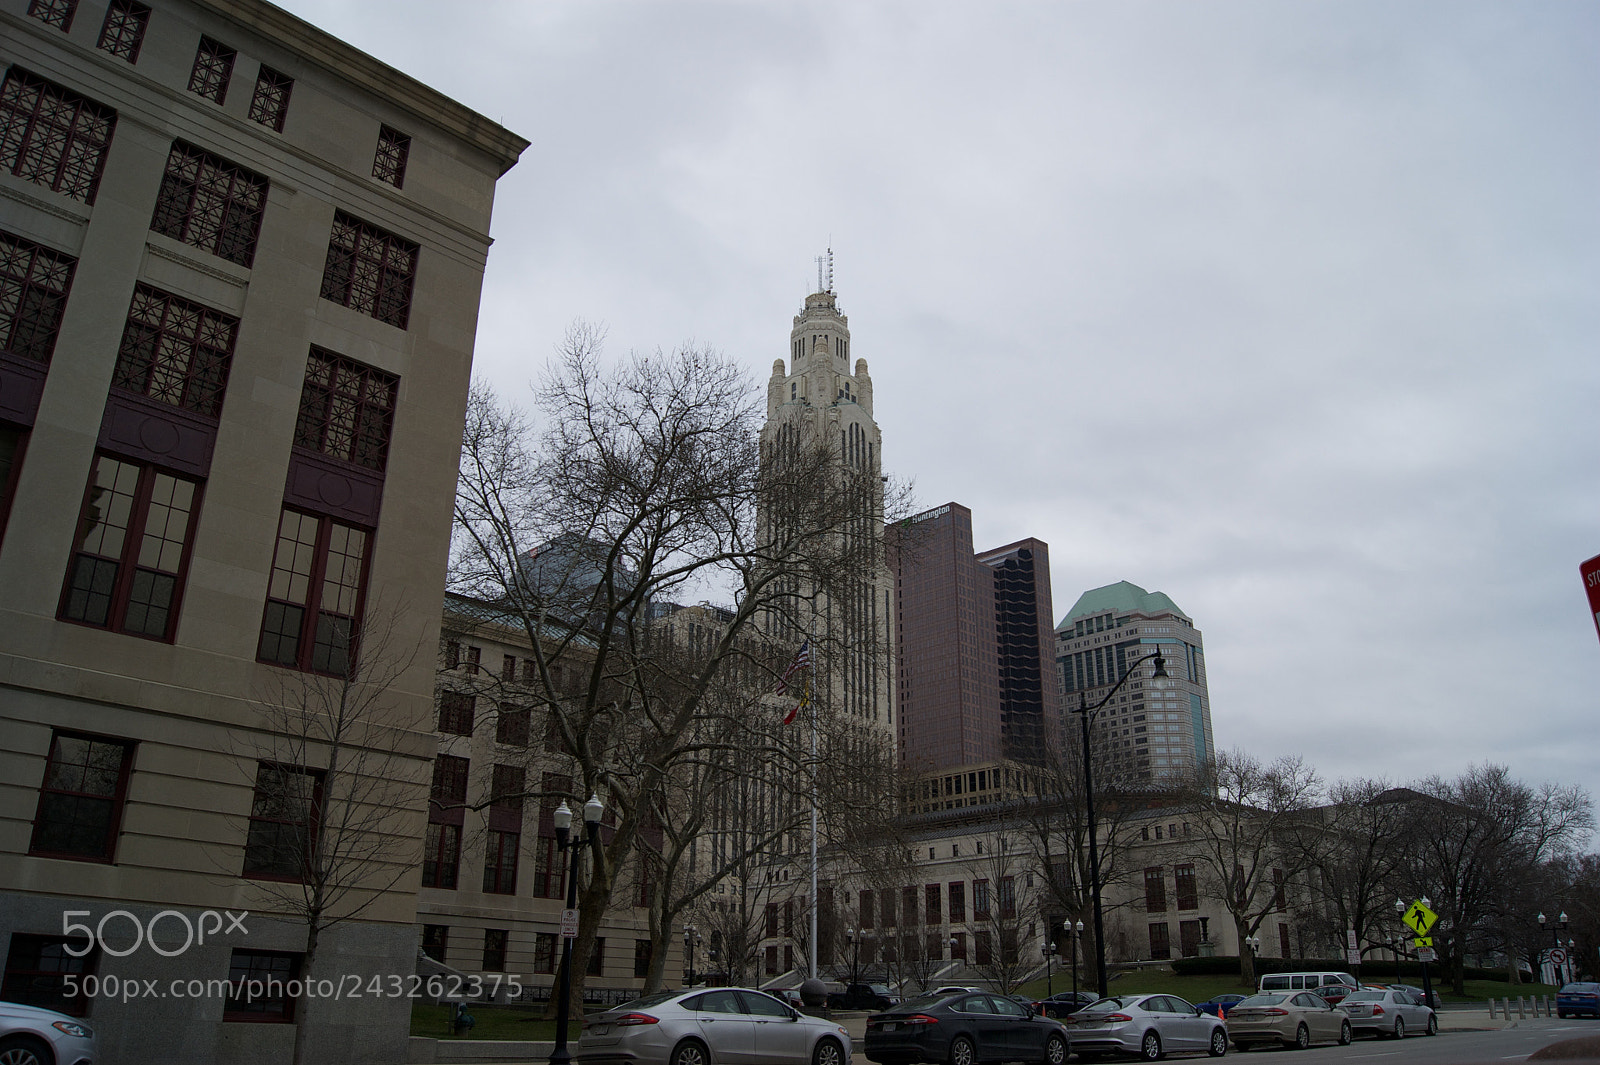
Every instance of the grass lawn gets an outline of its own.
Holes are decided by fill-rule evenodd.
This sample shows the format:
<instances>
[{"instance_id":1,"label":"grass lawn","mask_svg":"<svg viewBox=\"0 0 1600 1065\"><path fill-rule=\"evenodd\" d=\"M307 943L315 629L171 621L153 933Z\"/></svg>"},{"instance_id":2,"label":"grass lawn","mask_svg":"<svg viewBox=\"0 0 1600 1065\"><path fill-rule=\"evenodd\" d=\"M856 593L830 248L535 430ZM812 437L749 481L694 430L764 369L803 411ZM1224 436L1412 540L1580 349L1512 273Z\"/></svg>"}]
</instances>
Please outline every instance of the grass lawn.
<instances>
[{"instance_id":1,"label":"grass lawn","mask_svg":"<svg viewBox=\"0 0 1600 1065\"><path fill-rule=\"evenodd\" d=\"M1215 995L1228 993L1249 994L1254 989L1241 985L1237 975L1180 976L1168 970L1152 968L1126 971L1120 977L1112 972L1108 987L1111 994L1171 993L1194 1003L1210 1000ZM1465 995L1457 996L1436 980L1433 987L1445 1004L1483 1002L1490 998L1554 996L1556 989L1553 985L1537 984L1510 985L1502 981L1468 980L1464 986ZM1019 987L1019 993L1041 998L1046 994L1046 980L1040 979ZM1050 984L1056 992L1072 989L1071 977L1069 972L1064 979L1058 974ZM1365 975L1373 983L1391 982L1393 978L1370 972ZM1079 989L1092 989L1092 984L1080 980ZM1408 978L1404 982L1420 986L1420 980Z\"/></svg>"},{"instance_id":2,"label":"grass lawn","mask_svg":"<svg viewBox=\"0 0 1600 1065\"><path fill-rule=\"evenodd\" d=\"M552 1041L555 1037L556 1025L554 1019L545 1019L543 1005L531 1009L470 1004L467 1011L475 1018L476 1023L469 1033L461 1037L471 1039ZM410 1035L445 1039L457 1038L452 1026L452 1007L418 1002L413 1006ZM581 1022L569 1022L569 1041L576 1042L581 1032Z\"/></svg>"}]
</instances>

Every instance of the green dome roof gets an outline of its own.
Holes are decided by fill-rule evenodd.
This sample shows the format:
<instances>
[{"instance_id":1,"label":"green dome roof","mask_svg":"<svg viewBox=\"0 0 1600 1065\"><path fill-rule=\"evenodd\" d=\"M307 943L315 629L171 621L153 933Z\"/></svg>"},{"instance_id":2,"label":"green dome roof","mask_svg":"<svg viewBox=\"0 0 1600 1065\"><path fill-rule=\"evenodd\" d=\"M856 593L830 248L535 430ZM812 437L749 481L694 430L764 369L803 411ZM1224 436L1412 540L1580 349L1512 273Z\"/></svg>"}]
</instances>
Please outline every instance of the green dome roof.
<instances>
[{"instance_id":1,"label":"green dome roof","mask_svg":"<svg viewBox=\"0 0 1600 1065\"><path fill-rule=\"evenodd\" d=\"M1147 614L1172 613L1187 617L1166 594L1161 592L1149 592L1127 581L1122 581L1084 592L1057 627L1058 631L1072 627L1077 618L1110 612L1115 613L1137 612Z\"/></svg>"}]
</instances>

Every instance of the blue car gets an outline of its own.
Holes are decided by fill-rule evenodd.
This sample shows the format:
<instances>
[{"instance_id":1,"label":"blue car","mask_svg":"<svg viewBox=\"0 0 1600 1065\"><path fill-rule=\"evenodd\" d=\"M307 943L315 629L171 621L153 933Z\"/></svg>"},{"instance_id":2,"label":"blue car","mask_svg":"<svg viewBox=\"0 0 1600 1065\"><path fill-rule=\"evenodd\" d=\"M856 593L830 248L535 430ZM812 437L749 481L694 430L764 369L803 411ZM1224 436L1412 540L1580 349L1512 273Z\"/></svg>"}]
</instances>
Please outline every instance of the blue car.
<instances>
[{"instance_id":1,"label":"blue car","mask_svg":"<svg viewBox=\"0 0 1600 1065\"><path fill-rule=\"evenodd\" d=\"M1556 996L1557 1014L1561 1019L1571 1016L1592 1016L1600 1019L1600 983L1592 982L1571 982L1559 988Z\"/></svg>"},{"instance_id":2,"label":"blue car","mask_svg":"<svg viewBox=\"0 0 1600 1065\"><path fill-rule=\"evenodd\" d=\"M1238 1002L1242 1001L1246 996L1239 994L1221 994L1205 1002L1198 1003L1197 1008L1204 1012L1213 1016L1220 1016Z\"/></svg>"}]
</instances>

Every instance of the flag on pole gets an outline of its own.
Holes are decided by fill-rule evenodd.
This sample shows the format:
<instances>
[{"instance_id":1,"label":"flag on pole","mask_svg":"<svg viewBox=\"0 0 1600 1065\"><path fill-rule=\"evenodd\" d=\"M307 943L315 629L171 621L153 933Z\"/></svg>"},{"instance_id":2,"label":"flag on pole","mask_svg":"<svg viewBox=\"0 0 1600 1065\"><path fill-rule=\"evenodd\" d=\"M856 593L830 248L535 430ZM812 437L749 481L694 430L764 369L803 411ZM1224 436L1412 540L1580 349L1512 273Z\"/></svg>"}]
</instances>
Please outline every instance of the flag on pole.
<instances>
[{"instance_id":1,"label":"flag on pole","mask_svg":"<svg viewBox=\"0 0 1600 1065\"><path fill-rule=\"evenodd\" d=\"M810 695L809 678L804 685L799 699L783 720L784 725L791 724L802 709L809 705Z\"/></svg>"},{"instance_id":2,"label":"flag on pole","mask_svg":"<svg viewBox=\"0 0 1600 1065\"><path fill-rule=\"evenodd\" d=\"M796 672L810 667L810 660L809 639L803 642L801 647L792 661L781 676L775 688L775 694L782 695L787 693L791 680Z\"/></svg>"}]
</instances>

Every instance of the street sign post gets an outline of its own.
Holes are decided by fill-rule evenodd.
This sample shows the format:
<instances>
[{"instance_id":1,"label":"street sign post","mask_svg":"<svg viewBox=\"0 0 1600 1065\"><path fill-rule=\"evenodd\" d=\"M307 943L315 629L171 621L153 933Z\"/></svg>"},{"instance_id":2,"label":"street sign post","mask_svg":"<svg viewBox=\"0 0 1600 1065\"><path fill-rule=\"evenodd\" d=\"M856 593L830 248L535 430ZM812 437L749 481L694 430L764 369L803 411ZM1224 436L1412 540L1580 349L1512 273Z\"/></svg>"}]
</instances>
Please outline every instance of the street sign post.
<instances>
[{"instance_id":1,"label":"street sign post","mask_svg":"<svg viewBox=\"0 0 1600 1065\"><path fill-rule=\"evenodd\" d=\"M1580 564L1580 570L1588 600L1590 611L1594 618L1598 635L1600 632L1600 554Z\"/></svg>"},{"instance_id":2,"label":"street sign post","mask_svg":"<svg viewBox=\"0 0 1600 1065\"><path fill-rule=\"evenodd\" d=\"M1402 921L1416 933L1415 943L1421 968L1425 1005L1434 1006L1428 963L1437 959L1432 946L1432 939L1428 934L1438 919L1437 914L1421 899L1414 901L1402 917Z\"/></svg>"},{"instance_id":3,"label":"street sign post","mask_svg":"<svg viewBox=\"0 0 1600 1065\"><path fill-rule=\"evenodd\" d=\"M579 925L579 912L575 907L562 910L560 934L564 938L573 940L577 937Z\"/></svg>"}]
</instances>

